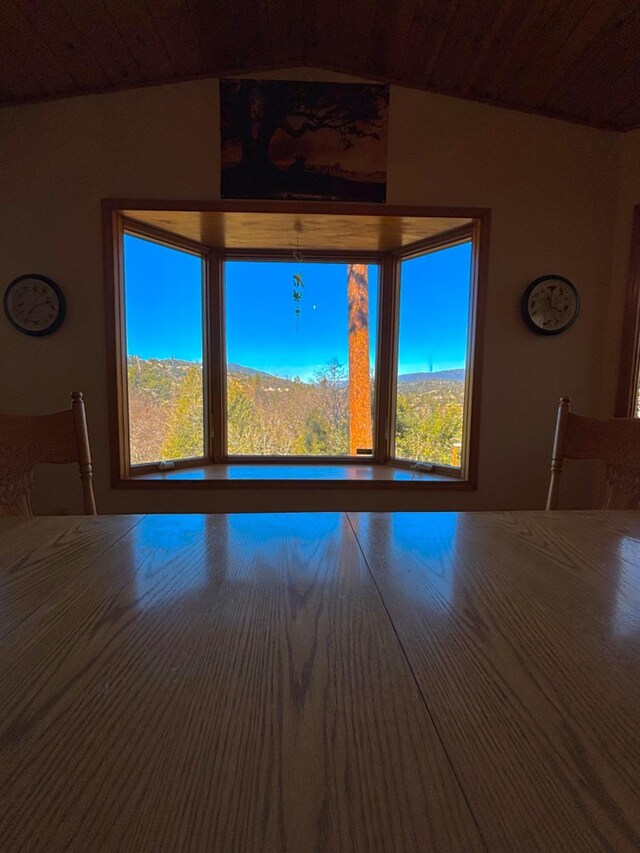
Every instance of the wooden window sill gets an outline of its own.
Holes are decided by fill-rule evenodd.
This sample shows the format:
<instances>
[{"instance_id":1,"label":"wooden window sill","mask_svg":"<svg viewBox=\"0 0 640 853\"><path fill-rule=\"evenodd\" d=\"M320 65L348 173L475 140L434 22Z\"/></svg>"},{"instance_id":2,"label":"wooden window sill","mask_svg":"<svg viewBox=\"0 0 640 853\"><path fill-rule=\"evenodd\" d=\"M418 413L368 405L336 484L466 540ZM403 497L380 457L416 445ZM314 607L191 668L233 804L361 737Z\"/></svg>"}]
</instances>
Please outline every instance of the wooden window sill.
<instances>
[{"instance_id":1,"label":"wooden window sill","mask_svg":"<svg viewBox=\"0 0 640 853\"><path fill-rule=\"evenodd\" d=\"M167 488L198 489L203 488L246 488L261 489L294 487L320 489L414 488L427 489L472 489L472 483L457 476L423 472L405 468L374 464L335 465L319 464L268 464L243 463L239 464L220 464L132 474L116 483L119 487L144 489Z\"/></svg>"}]
</instances>

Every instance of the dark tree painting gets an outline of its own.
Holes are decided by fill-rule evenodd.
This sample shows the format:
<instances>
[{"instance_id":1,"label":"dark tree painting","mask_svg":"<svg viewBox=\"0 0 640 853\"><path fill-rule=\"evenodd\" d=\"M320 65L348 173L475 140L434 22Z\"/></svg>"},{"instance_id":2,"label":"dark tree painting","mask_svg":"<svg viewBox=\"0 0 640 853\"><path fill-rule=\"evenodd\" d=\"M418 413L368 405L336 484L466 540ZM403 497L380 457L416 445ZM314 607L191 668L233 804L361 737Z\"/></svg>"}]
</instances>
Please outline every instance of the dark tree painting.
<instances>
[{"instance_id":1,"label":"dark tree painting","mask_svg":"<svg viewBox=\"0 0 640 853\"><path fill-rule=\"evenodd\" d=\"M386 198L386 160L389 87L384 85L349 84L262 80L222 79L220 85L222 160L221 193L223 198L274 198L384 202Z\"/></svg>"}]
</instances>

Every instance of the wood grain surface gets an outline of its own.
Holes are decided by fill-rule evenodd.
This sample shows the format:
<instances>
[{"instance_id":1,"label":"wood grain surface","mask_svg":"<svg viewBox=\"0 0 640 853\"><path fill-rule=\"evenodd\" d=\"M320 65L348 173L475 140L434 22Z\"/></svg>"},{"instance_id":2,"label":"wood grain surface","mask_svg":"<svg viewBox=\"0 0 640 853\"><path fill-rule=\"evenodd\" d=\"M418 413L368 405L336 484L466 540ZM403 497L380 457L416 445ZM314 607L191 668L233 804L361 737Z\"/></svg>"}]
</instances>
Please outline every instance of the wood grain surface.
<instances>
[{"instance_id":1,"label":"wood grain surface","mask_svg":"<svg viewBox=\"0 0 640 853\"><path fill-rule=\"evenodd\" d=\"M217 0L213 15L211 0L4 0L0 7L0 106L192 79L256 74L282 69L324 69L364 79L383 81L615 129L637 127L640 122L640 65L637 48L640 38L640 11L636 0L449 0L268 0Z\"/></svg>"},{"instance_id":2,"label":"wood grain surface","mask_svg":"<svg viewBox=\"0 0 640 853\"><path fill-rule=\"evenodd\" d=\"M640 515L620 512L351 514L349 518L426 703L489 849L527 851L636 851L640 843Z\"/></svg>"},{"instance_id":3,"label":"wood grain surface","mask_svg":"<svg viewBox=\"0 0 640 853\"><path fill-rule=\"evenodd\" d=\"M305 250L305 255L313 251L330 249L339 253L387 252L396 250L422 240L471 224L472 220L466 216L447 215L441 212L422 216L382 214L376 205L361 206L361 212L354 215L345 215L337 207L331 215L301 210L290 212L272 204L271 209L263 212L223 210L184 210L129 209L124 211L124 216L137 223L211 247L224 247L228 250L281 250L290 252L298 247Z\"/></svg>"},{"instance_id":4,"label":"wood grain surface","mask_svg":"<svg viewBox=\"0 0 640 853\"><path fill-rule=\"evenodd\" d=\"M634 851L640 848L640 519L636 512L314 514L0 519L0 851L423 851Z\"/></svg>"},{"instance_id":5,"label":"wood grain surface","mask_svg":"<svg viewBox=\"0 0 640 853\"><path fill-rule=\"evenodd\" d=\"M290 515L196 516L192 515L0 521L3 636L0 653L0 851L15 851L469 851L486 849L345 514Z\"/></svg>"},{"instance_id":6,"label":"wood grain surface","mask_svg":"<svg viewBox=\"0 0 640 853\"><path fill-rule=\"evenodd\" d=\"M14 626L33 618L40 608L52 609L60 592L60 570L65 572L65 583L80 584L92 569L93 561L104 552L116 544L119 539L139 522L141 516L125 516L71 517L41 517L34 522L29 518L2 519L0 525L0 642L4 639ZM33 623L29 621L27 631Z\"/></svg>"}]
</instances>

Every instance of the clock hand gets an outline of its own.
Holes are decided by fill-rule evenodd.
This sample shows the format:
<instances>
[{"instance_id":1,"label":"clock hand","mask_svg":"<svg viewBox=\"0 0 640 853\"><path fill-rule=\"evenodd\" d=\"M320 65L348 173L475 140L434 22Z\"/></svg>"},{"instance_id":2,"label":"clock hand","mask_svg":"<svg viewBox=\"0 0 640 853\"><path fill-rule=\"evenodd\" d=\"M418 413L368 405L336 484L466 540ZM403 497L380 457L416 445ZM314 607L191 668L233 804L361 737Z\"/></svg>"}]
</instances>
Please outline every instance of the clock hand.
<instances>
[{"instance_id":1,"label":"clock hand","mask_svg":"<svg viewBox=\"0 0 640 853\"><path fill-rule=\"evenodd\" d=\"M48 300L44 300L44 301L34 303L31 308L27 314L24 320L28 320L33 311L37 308L43 305L50 304Z\"/></svg>"}]
</instances>

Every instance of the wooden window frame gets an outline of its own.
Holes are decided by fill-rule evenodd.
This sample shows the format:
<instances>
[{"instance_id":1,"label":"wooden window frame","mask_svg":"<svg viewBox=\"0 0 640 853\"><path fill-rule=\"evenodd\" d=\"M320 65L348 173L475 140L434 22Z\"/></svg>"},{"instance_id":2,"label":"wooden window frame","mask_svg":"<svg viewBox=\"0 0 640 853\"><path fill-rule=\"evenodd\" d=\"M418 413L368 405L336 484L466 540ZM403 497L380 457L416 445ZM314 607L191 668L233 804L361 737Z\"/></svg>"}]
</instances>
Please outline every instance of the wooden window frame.
<instances>
[{"instance_id":1,"label":"wooden window frame","mask_svg":"<svg viewBox=\"0 0 640 853\"><path fill-rule=\"evenodd\" d=\"M399 311L401 286L399 273L402 262L434 252L471 242L472 251L471 255L469 317L467 337L463 419L462 436L462 453L459 467L433 464L433 472L463 478L470 462L468 448L472 421L471 412L474 389L473 377L474 371L474 349L476 337L477 296L478 292L477 260L479 233L472 224L411 244L393 253L394 268L393 273L392 354L389 364L391 381L391 395L388 419L389 428L388 447L388 462L397 467L414 468L415 461L394 456L395 444L391 431L395 425L397 398L398 357L399 341Z\"/></svg>"},{"instance_id":2,"label":"wooden window frame","mask_svg":"<svg viewBox=\"0 0 640 853\"><path fill-rule=\"evenodd\" d=\"M376 394L373 423L374 441L373 455L360 456L258 455L235 455L225 454L223 448L221 461L225 464L268 464L275 465L290 464L305 465L310 464L343 465L347 464L360 465L379 464L380 460L377 454L376 435L379 421L378 414L378 399ZM304 250L304 263L322 262L347 264L356 262L366 264L376 265L380 268L379 283L379 303L382 290L384 253L348 251L343 252L315 250L311 251ZM260 262L277 261L290 262L292 258L291 252L284 250L267 251L263 250L220 250L221 270L227 261L247 261ZM222 380L222 397L218 402L218 407L223 413L223 421L222 433L225 446L227 425L226 412L226 375L224 353L226 328L223 315L220 329L223 357L221 374ZM380 347L381 319L381 311L378 311L378 320L376 359L376 378L378 374ZM224 307L224 281L221 273L221 303Z\"/></svg>"},{"instance_id":3,"label":"wooden window frame","mask_svg":"<svg viewBox=\"0 0 640 853\"><path fill-rule=\"evenodd\" d=\"M223 272L226 260L289 260L292 254L285 250L242 250L208 246L133 220L131 210L214 211L276 212L293 206L287 203L217 204L116 200L103 200L107 351L108 349L111 476L113 486L132 484L136 477L158 471L158 463L131 466L129 455L129 438L124 299L123 239L125 232L203 257L203 357L205 437L205 457L174 461L175 469L214 465L222 468L230 466L347 466L412 468L414 462L393 457L398 341L399 270L402 260L471 240L472 259L461 467L433 464L430 470L440 479L432 484L420 479L415 484L442 487L442 476L450 477L452 485L476 488L478 466L480 374L483 328L483 309L487 275L490 211L483 209L403 208L375 205L314 204L316 211L330 215L356 213L432 217L471 218L472 223L391 251L339 251L305 250L305 261L369 262L379 265L377 349L373 455L364 457L272 456L232 456L225 454L226 434L226 357ZM342 480L331 480L332 485L341 485ZM151 480L137 481L149 485Z\"/></svg>"},{"instance_id":4,"label":"wooden window frame","mask_svg":"<svg viewBox=\"0 0 640 853\"><path fill-rule=\"evenodd\" d=\"M615 410L615 417L635 417L640 369L640 205L636 205L634 209L627 285L622 326L618 382Z\"/></svg>"},{"instance_id":5,"label":"wooden window frame","mask_svg":"<svg viewBox=\"0 0 640 853\"><path fill-rule=\"evenodd\" d=\"M134 464L130 461L129 417L124 286L124 237L128 234L174 250L181 251L200 258L202 263L202 280L203 404L203 426L204 452L202 456L171 460L173 468L189 468L214 463L211 439L213 411L211 396L212 375L214 368L212 364L211 315L211 270L216 254L211 248L179 236L169 234L116 214L113 221L116 257L112 260L114 311L114 331L107 344L115 343L109 359L115 368L115 384L117 391L117 428L119 432L117 444L114 440L115 419L110 425L112 465L112 481L117 473L117 480L158 470L158 462ZM117 472L113 465L114 451L116 452Z\"/></svg>"}]
</instances>

